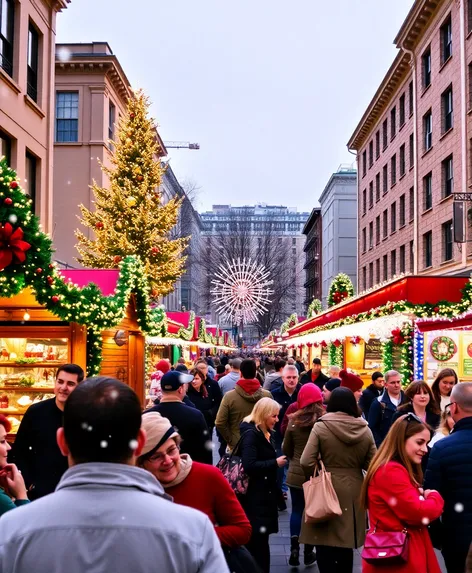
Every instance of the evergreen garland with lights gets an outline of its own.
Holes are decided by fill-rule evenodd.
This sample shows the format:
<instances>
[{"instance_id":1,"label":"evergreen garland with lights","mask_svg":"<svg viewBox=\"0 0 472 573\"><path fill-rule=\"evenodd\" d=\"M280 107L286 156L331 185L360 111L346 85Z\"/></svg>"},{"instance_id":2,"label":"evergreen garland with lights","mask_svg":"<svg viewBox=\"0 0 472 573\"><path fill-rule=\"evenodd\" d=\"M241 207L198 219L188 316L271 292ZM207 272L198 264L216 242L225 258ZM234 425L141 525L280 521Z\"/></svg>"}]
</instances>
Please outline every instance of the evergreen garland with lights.
<instances>
[{"instance_id":1,"label":"evergreen garland with lights","mask_svg":"<svg viewBox=\"0 0 472 573\"><path fill-rule=\"evenodd\" d=\"M340 341L336 341L339 343L330 343L328 351L329 359L329 366L338 366L342 369L344 366L344 351L342 343Z\"/></svg>"},{"instance_id":2,"label":"evergreen garland with lights","mask_svg":"<svg viewBox=\"0 0 472 573\"><path fill-rule=\"evenodd\" d=\"M322 304L320 300L315 298L310 304L307 311L307 319L314 317L322 311Z\"/></svg>"},{"instance_id":3,"label":"evergreen garland with lights","mask_svg":"<svg viewBox=\"0 0 472 573\"><path fill-rule=\"evenodd\" d=\"M287 319L281 326L280 329L280 334L284 334L290 328L294 326L298 323L298 317L296 313L292 313Z\"/></svg>"}]
</instances>

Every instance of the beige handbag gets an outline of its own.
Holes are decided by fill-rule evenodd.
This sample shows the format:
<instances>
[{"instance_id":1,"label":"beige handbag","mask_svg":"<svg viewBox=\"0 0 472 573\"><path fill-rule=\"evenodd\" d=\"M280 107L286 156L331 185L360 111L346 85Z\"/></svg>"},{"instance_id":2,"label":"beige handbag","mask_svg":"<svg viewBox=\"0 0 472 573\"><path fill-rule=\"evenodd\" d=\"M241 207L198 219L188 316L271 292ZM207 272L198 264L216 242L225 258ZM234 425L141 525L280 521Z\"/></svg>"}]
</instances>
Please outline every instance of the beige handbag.
<instances>
[{"instance_id":1,"label":"beige handbag","mask_svg":"<svg viewBox=\"0 0 472 573\"><path fill-rule=\"evenodd\" d=\"M326 521L334 517L342 515L342 512L336 492L332 484L331 473L326 471L325 466L320 458L316 467L315 474L310 480L304 483L303 487L305 502L305 523L316 523Z\"/></svg>"}]
</instances>

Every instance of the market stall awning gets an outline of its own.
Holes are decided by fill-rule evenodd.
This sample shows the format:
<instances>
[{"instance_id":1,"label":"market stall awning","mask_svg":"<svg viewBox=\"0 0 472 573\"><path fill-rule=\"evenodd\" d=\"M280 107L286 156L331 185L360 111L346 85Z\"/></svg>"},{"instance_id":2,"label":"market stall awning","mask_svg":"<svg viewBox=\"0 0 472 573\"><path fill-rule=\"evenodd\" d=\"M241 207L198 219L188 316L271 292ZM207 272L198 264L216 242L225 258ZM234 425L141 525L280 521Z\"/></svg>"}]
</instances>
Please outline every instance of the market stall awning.
<instances>
[{"instance_id":1,"label":"market stall awning","mask_svg":"<svg viewBox=\"0 0 472 573\"><path fill-rule=\"evenodd\" d=\"M387 340L392 336L391 331L396 328L401 328L405 322L411 322L411 315L400 313L395 314L373 319L373 320L346 325L331 329L312 333L286 340L284 343L290 348L309 343L315 344L323 342L330 343L338 340L342 341L347 337L359 337L365 340L369 340L369 338L375 338L381 340Z\"/></svg>"},{"instance_id":2,"label":"market stall awning","mask_svg":"<svg viewBox=\"0 0 472 573\"><path fill-rule=\"evenodd\" d=\"M448 317L432 317L418 318L415 323L416 328L421 332L425 332L452 329L472 329L472 310L469 310L464 313L455 317L450 318Z\"/></svg>"},{"instance_id":3,"label":"market stall awning","mask_svg":"<svg viewBox=\"0 0 472 573\"><path fill-rule=\"evenodd\" d=\"M91 283L97 285L104 296L110 296L114 294L115 290L120 274L120 270L110 269L70 269L72 270L59 269L59 272L63 275L65 279L70 281L80 287L84 287Z\"/></svg>"},{"instance_id":4,"label":"market stall awning","mask_svg":"<svg viewBox=\"0 0 472 573\"><path fill-rule=\"evenodd\" d=\"M369 310L392 302L407 301L414 304L434 303L444 300L451 302L459 302L462 296L461 291L469 279L465 277L419 277L414 276L401 278L371 292L354 297L305 321L294 326L288 330L289 337L298 336L305 332Z\"/></svg>"}]
</instances>

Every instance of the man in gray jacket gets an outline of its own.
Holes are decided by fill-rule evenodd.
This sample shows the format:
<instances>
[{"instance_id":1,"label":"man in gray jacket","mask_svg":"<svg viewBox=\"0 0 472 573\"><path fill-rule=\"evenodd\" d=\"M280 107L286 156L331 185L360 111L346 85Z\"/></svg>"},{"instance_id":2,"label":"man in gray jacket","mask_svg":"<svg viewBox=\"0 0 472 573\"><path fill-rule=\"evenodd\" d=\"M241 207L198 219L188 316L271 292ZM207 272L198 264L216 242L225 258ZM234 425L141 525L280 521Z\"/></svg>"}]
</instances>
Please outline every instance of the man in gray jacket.
<instances>
[{"instance_id":1,"label":"man in gray jacket","mask_svg":"<svg viewBox=\"0 0 472 573\"><path fill-rule=\"evenodd\" d=\"M213 526L207 516L193 509L172 503L152 474L134 465L145 443L145 434L141 427L141 406L135 393L126 385L114 379L101 377L86 380L71 394L64 407L64 426L58 430L57 438L60 451L68 458L69 468L63 476L55 492L29 505L7 512L0 521L0 571L11 573L72 573L100 572L107 573L148 573L158 570L167 573L228 573L228 568Z\"/></svg>"}]
</instances>

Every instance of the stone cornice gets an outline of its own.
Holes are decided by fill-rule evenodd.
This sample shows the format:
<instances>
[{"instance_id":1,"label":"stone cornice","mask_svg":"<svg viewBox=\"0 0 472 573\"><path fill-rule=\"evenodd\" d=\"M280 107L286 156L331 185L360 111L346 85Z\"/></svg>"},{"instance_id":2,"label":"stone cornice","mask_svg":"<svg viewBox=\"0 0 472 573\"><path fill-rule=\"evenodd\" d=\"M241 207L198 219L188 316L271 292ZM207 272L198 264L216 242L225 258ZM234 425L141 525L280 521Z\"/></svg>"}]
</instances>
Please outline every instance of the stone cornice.
<instances>
[{"instance_id":1,"label":"stone cornice","mask_svg":"<svg viewBox=\"0 0 472 573\"><path fill-rule=\"evenodd\" d=\"M57 12L60 12L68 7L66 6L71 3L71 0L46 0L49 5Z\"/></svg>"},{"instance_id":2,"label":"stone cornice","mask_svg":"<svg viewBox=\"0 0 472 573\"><path fill-rule=\"evenodd\" d=\"M402 51L398 54L369 105L348 143L348 149L352 149L358 151L363 145L367 136L369 136L373 128L390 103L399 86L408 74L410 70L410 56Z\"/></svg>"},{"instance_id":3,"label":"stone cornice","mask_svg":"<svg viewBox=\"0 0 472 573\"><path fill-rule=\"evenodd\" d=\"M430 20L439 7L446 1L444 0L416 0L401 27L394 41L398 48L405 48L410 50L414 48Z\"/></svg>"}]
</instances>

